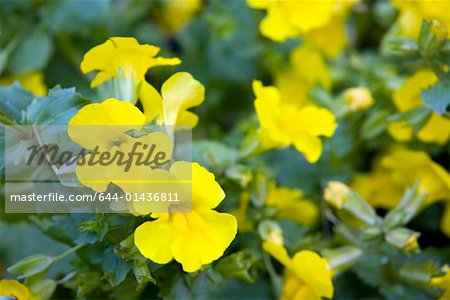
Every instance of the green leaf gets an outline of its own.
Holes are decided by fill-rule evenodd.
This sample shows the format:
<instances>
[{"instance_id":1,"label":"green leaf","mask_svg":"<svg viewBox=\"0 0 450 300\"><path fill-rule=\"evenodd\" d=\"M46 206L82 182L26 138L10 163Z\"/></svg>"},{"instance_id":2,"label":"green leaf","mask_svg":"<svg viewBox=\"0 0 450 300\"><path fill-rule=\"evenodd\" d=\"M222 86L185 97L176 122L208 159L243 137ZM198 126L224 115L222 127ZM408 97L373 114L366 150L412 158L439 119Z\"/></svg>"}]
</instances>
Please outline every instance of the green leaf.
<instances>
[{"instance_id":1,"label":"green leaf","mask_svg":"<svg viewBox=\"0 0 450 300\"><path fill-rule=\"evenodd\" d=\"M102 268L106 278L108 279L111 286L116 286L125 280L127 275L132 268L132 265L117 257L112 247L109 247L104 253L103 259L103 263Z\"/></svg>"},{"instance_id":2,"label":"green leaf","mask_svg":"<svg viewBox=\"0 0 450 300\"><path fill-rule=\"evenodd\" d=\"M437 83L431 87L421 93L421 97L425 103L437 113L441 115L445 112L447 108L450 104L450 73L447 73L446 76Z\"/></svg>"},{"instance_id":3,"label":"green leaf","mask_svg":"<svg viewBox=\"0 0 450 300\"><path fill-rule=\"evenodd\" d=\"M226 257L220 260L215 267L214 270L220 274L225 278L234 278L243 280L247 282L254 282L255 280L251 273L251 268L258 260L255 254L248 250L244 250L233 254Z\"/></svg>"},{"instance_id":4,"label":"green leaf","mask_svg":"<svg viewBox=\"0 0 450 300\"><path fill-rule=\"evenodd\" d=\"M203 166L217 170L221 171L228 167L235 165L239 158L239 153L237 150L226 145L218 142L210 141L202 140L204 141L197 141L192 144L192 157L193 161L197 161Z\"/></svg>"},{"instance_id":5,"label":"green leaf","mask_svg":"<svg viewBox=\"0 0 450 300\"><path fill-rule=\"evenodd\" d=\"M18 47L16 51L12 53L8 67L11 72L15 74L21 74L35 70L41 69L45 67L49 59L53 49L53 44L48 34L43 29L39 28L34 30L30 35L26 36Z\"/></svg>"},{"instance_id":6,"label":"green leaf","mask_svg":"<svg viewBox=\"0 0 450 300\"><path fill-rule=\"evenodd\" d=\"M20 122L22 118L22 112L26 110L33 100L35 96L21 87L20 83L14 83L13 85L2 87L0 87L0 113L4 116L16 123Z\"/></svg>"}]
</instances>

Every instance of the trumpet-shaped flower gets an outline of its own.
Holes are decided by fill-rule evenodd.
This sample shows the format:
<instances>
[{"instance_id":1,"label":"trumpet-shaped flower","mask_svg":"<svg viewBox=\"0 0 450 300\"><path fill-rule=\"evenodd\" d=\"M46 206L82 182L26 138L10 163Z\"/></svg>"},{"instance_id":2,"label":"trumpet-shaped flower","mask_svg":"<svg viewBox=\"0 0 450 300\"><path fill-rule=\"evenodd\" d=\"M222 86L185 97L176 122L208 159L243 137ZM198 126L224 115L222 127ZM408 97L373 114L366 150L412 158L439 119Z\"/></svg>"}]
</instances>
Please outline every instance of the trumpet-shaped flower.
<instances>
[{"instance_id":1,"label":"trumpet-shaped flower","mask_svg":"<svg viewBox=\"0 0 450 300\"><path fill-rule=\"evenodd\" d=\"M29 289L27 287L16 280L12 280L4 279L0 281L0 298L6 297L4 298L9 299L10 296L14 299L23 300L34 300L38 299L35 295L31 293Z\"/></svg>"},{"instance_id":2,"label":"trumpet-shaped flower","mask_svg":"<svg viewBox=\"0 0 450 300\"><path fill-rule=\"evenodd\" d=\"M133 81L135 85L145 80L143 79L148 69L158 66L170 65L178 65L181 61L177 58L170 58L156 57L161 48L151 45L141 45L135 38L123 37L112 37L102 44L95 47L90 50L85 54L80 66L83 73L89 73L95 71L99 71L91 83L91 87L95 87L114 77L118 77L121 69L127 79Z\"/></svg>"},{"instance_id":3,"label":"trumpet-shaped flower","mask_svg":"<svg viewBox=\"0 0 450 300\"><path fill-rule=\"evenodd\" d=\"M421 70L416 73L405 81L401 87L394 93L393 97L396 105L400 112L404 112L415 108L424 105L423 101L420 97L420 92L429 87L437 81L437 76L430 70ZM424 125L417 133L417 137L420 141L430 143L445 144L450 138L450 119L433 112L431 116ZM391 123L388 132L395 138L401 141L408 141L412 136L412 129L403 121Z\"/></svg>"},{"instance_id":4,"label":"trumpet-shaped flower","mask_svg":"<svg viewBox=\"0 0 450 300\"><path fill-rule=\"evenodd\" d=\"M183 211L175 206L171 206L167 213L154 213L150 216L157 219L143 223L135 230L134 239L136 246L143 255L154 262L161 264L169 263L173 258L180 263L186 272L193 272L221 257L226 249L233 240L237 231L237 222L235 217L230 214L217 212L213 209L218 206L225 196L224 192L211 173L197 163L175 162L171 168L171 172L176 173L185 168L192 168L192 212Z\"/></svg>"},{"instance_id":5,"label":"trumpet-shaped flower","mask_svg":"<svg viewBox=\"0 0 450 300\"><path fill-rule=\"evenodd\" d=\"M301 190L297 189L292 189L285 187L277 187L274 183L271 182L266 200L266 205L271 206L276 208L278 218L284 218L293 220L297 222L311 227L315 222L317 218L318 212L317 208L312 201L305 199Z\"/></svg>"},{"instance_id":6,"label":"trumpet-shaped flower","mask_svg":"<svg viewBox=\"0 0 450 300\"><path fill-rule=\"evenodd\" d=\"M311 105L300 108L284 103L282 98L278 89L272 86L268 86L264 87L260 81L253 81L253 88L256 98L254 105L256 110L260 125L259 136L263 147L267 149L276 148L282 148L294 145L297 150L303 154L309 162L314 163L319 159L322 152L322 142L319 136L332 137L337 126L335 116L326 109Z\"/></svg>"},{"instance_id":7,"label":"trumpet-shaped flower","mask_svg":"<svg viewBox=\"0 0 450 300\"><path fill-rule=\"evenodd\" d=\"M43 96L47 94L47 88L44 81L44 76L42 72L37 71L34 71L19 75L13 75L0 79L0 85L9 85L17 81L19 82L24 89L34 94L39 96Z\"/></svg>"},{"instance_id":8,"label":"trumpet-shaped flower","mask_svg":"<svg viewBox=\"0 0 450 300\"><path fill-rule=\"evenodd\" d=\"M143 84L140 97L148 123L156 118L157 124L162 124L180 127L186 127L190 128L195 127L198 122L198 116L187 110L192 107L200 105L204 100L205 89L202 84L193 78L192 75L186 72L179 72L174 74L162 84L161 95L148 83Z\"/></svg>"},{"instance_id":9,"label":"trumpet-shaped flower","mask_svg":"<svg viewBox=\"0 0 450 300\"><path fill-rule=\"evenodd\" d=\"M298 300L307 300L322 299L322 297L331 298L334 292L331 272L325 260L315 252L307 250L299 251L291 259L283 246L266 240L263 245L263 249L276 259L286 268L285 275L285 280L283 289L281 299L289 300L293 299Z\"/></svg>"}]
</instances>

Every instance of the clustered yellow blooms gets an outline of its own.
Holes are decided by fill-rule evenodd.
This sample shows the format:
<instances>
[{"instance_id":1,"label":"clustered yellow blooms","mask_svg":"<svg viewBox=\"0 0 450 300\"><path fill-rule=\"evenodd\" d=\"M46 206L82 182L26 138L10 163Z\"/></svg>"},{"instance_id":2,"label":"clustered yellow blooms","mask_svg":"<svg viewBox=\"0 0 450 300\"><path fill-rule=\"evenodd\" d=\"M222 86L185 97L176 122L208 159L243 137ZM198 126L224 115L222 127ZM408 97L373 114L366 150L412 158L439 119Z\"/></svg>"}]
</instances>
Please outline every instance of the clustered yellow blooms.
<instances>
[{"instance_id":1,"label":"clustered yellow blooms","mask_svg":"<svg viewBox=\"0 0 450 300\"><path fill-rule=\"evenodd\" d=\"M0 298L6 297L4 298L9 299L8 297L12 297L13 299L24 300L37 300L38 298L33 294L30 291L27 287L16 280L12 280L4 279L0 281Z\"/></svg>"},{"instance_id":2,"label":"clustered yellow blooms","mask_svg":"<svg viewBox=\"0 0 450 300\"><path fill-rule=\"evenodd\" d=\"M442 269L446 273L442 276L433 277L430 282L431 286L433 286L443 290L444 292L439 299L440 300L446 300L450 299L450 274L448 265L445 265Z\"/></svg>"},{"instance_id":3,"label":"clustered yellow blooms","mask_svg":"<svg viewBox=\"0 0 450 300\"><path fill-rule=\"evenodd\" d=\"M320 158L322 151L322 143L321 136L332 137L337 126L334 115L326 109L312 105L308 105L301 107L289 104L281 95L278 89L273 86L264 86L258 81L253 81L253 88L256 98L254 103L260 126L258 134L262 145L264 149L283 148L293 145L300 152L301 152L310 163L314 163Z\"/></svg>"},{"instance_id":4,"label":"clustered yellow blooms","mask_svg":"<svg viewBox=\"0 0 450 300\"><path fill-rule=\"evenodd\" d=\"M100 70L91 85L96 86L113 77L118 78L120 72L142 84L140 96L146 110L145 114L132 104L113 98L108 99L101 103L86 105L69 122L69 134L72 139L87 149L92 149L96 144L114 153L114 149L127 150L135 140L123 132L131 129L138 129L154 119L167 125L179 125L192 127L196 125L199 117L185 110L201 103L204 98L204 87L188 73L182 72L174 74L164 83L160 95L151 85L146 82L144 76L148 68L158 65L172 65L180 62L177 58L167 59L154 57L160 49L154 46L138 44L136 40L131 38L112 38L103 44L94 48L87 53L82 63L83 73ZM219 213L213 209L224 199L225 194L220 186L215 180L214 175L196 163L178 161L171 164L170 171L153 170L149 167L137 167L126 174L115 166L108 169L95 170L77 169L78 180L96 190L105 190L110 182L114 182L126 191L130 186L124 185L121 179L131 180L136 179L137 186L143 183L136 177L167 176L190 171L192 186L192 209L187 212L186 203L168 205L163 212L144 211L146 207L130 207L130 212L136 214L149 214L157 220L145 222L136 229L134 239L136 245L144 256L157 263L167 263L173 259L181 263L185 272L193 272L221 257L236 235L237 229L236 217L226 213ZM106 126L97 125L109 125L118 126L124 130L112 130ZM83 125L93 131L88 135L83 135ZM169 146L162 145L166 152L171 153Z\"/></svg>"},{"instance_id":5,"label":"clustered yellow blooms","mask_svg":"<svg viewBox=\"0 0 450 300\"><path fill-rule=\"evenodd\" d=\"M289 38L302 37L309 43L331 57L337 55L344 49L347 44L347 39L345 29L345 21L348 14L357 1L353 0L348 1L336 0L310 1L257 0L247 0L248 5L253 8L267 10L267 14L261 22L259 26L260 32L265 36L277 42L282 42ZM333 34L329 34L330 30Z\"/></svg>"},{"instance_id":6,"label":"clustered yellow blooms","mask_svg":"<svg viewBox=\"0 0 450 300\"><path fill-rule=\"evenodd\" d=\"M283 300L319 300L323 297L332 298L334 292L332 280L332 273L326 261L319 255L313 251L305 250L297 252L291 259L285 249L282 245L269 241L263 242L263 249L276 259L286 268L285 273L285 278L283 290L280 299Z\"/></svg>"},{"instance_id":7,"label":"clustered yellow blooms","mask_svg":"<svg viewBox=\"0 0 450 300\"><path fill-rule=\"evenodd\" d=\"M420 93L437 82L438 78L431 70L425 69L417 72L406 80L400 88L394 92L393 98L396 105L400 112L405 112L420 106L425 105L420 97ZM433 112L423 127L417 132L417 137L420 141L428 143L435 143L443 145L450 139L450 119ZM411 140L413 133L412 127L406 121L400 121L389 124L388 131L392 137L399 141L405 142Z\"/></svg>"},{"instance_id":8,"label":"clustered yellow blooms","mask_svg":"<svg viewBox=\"0 0 450 300\"><path fill-rule=\"evenodd\" d=\"M418 0L414 1L396 0L392 0L393 6L397 8L400 12L397 22L399 29L399 35L416 40L419 36L422 20L433 21L435 26L435 33L442 38L450 37L450 20L449 16L450 6L450 2L446 0Z\"/></svg>"},{"instance_id":9,"label":"clustered yellow blooms","mask_svg":"<svg viewBox=\"0 0 450 300\"><path fill-rule=\"evenodd\" d=\"M34 71L19 75L13 75L0 79L0 85L9 85L17 81L18 81L23 88L28 91L38 96L45 96L47 93L47 88L44 81L44 76L42 72L37 71Z\"/></svg>"},{"instance_id":10,"label":"clustered yellow blooms","mask_svg":"<svg viewBox=\"0 0 450 300\"><path fill-rule=\"evenodd\" d=\"M354 177L351 187L355 189L362 197L375 207L392 208L399 203L406 188L411 186L417 181L419 181L419 192L426 194L426 204L431 204L437 201L444 200L448 202L441 223L441 229L446 235L450 236L450 174L441 166L433 161L426 152L401 149L396 149L382 157L376 161L375 166L371 173L367 174L360 174Z\"/></svg>"}]
</instances>

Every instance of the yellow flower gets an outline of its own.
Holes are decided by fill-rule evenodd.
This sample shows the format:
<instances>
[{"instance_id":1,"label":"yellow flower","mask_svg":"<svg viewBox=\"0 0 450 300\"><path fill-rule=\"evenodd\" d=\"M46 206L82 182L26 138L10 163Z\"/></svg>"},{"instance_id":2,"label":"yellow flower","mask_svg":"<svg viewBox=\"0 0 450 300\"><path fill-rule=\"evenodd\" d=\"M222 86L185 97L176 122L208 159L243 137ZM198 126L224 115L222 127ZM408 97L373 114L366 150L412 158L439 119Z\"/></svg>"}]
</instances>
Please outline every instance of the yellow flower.
<instances>
[{"instance_id":1,"label":"yellow flower","mask_svg":"<svg viewBox=\"0 0 450 300\"><path fill-rule=\"evenodd\" d=\"M198 122L198 116L186 109L200 105L204 100L205 89L202 84L193 78L192 75L186 72L179 72L174 74L163 83L161 90L161 95L149 84L145 82L142 87L140 96L147 122L156 119L157 123L171 126L175 125L179 128L187 127L191 128L195 127Z\"/></svg>"},{"instance_id":2,"label":"yellow flower","mask_svg":"<svg viewBox=\"0 0 450 300\"><path fill-rule=\"evenodd\" d=\"M405 112L420 106L425 105L420 97L421 92L435 83L438 79L436 75L430 70L420 70L405 81L401 87L394 93L393 98L396 105L400 112ZM434 112L417 134L418 139L424 142L430 143L445 144L450 138L450 120L444 116L441 116ZM388 131L392 136L400 141L408 141L408 138L413 129L408 129L409 126L404 122L400 123L394 123L388 127Z\"/></svg>"},{"instance_id":3,"label":"yellow flower","mask_svg":"<svg viewBox=\"0 0 450 300\"><path fill-rule=\"evenodd\" d=\"M221 202L225 195L221 187L215 180L214 175L197 163L175 162L170 170L174 172L179 169L192 167L192 212L184 212L175 206L170 208L169 213L154 213L150 215L157 220L145 222L136 229L134 236L135 243L140 252L149 259L160 264L168 263L173 259L181 263L184 271L193 272L221 257L226 249L233 240L237 231L237 222L235 217L226 213L220 213L213 210Z\"/></svg>"},{"instance_id":4,"label":"yellow flower","mask_svg":"<svg viewBox=\"0 0 450 300\"><path fill-rule=\"evenodd\" d=\"M178 65L181 61L177 58L171 58L155 57L161 48L151 45L140 45L135 38L123 37L112 37L102 44L95 47L90 50L85 54L80 66L83 73L89 73L93 71L98 71L94 79L91 83L91 87L95 87L114 77L118 78L120 69L123 73L128 80L132 80L134 84L138 84L143 81L147 70L153 67L168 65Z\"/></svg>"},{"instance_id":5,"label":"yellow flower","mask_svg":"<svg viewBox=\"0 0 450 300\"><path fill-rule=\"evenodd\" d=\"M164 29L170 32L175 32L185 27L188 22L197 11L201 9L202 4L202 0L165 0L163 10L162 8L161 16L159 16L159 21Z\"/></svg>"},{"instance_id":6,"label":"yellow flower","mask_svg":"<svg viewBox=\"0 0 450 300\"><path fill-rule=\"evenodd\" d=\"M320 49L328 56L333 57L343 50L347 43L345 31L345 22L346 16L350 10L357 1L321 0L323 1L294 1L272 0L247 0L248 5L253 8L267 10L266 16L259 25L260 32L265 36L277 42L282 42L289 38L298 37L306 37L316 47ZM329 34L330 30L334 31L332 35Z\"/></svg>"},{"instance_id":7,"label":"yellow flower","mask_svg":"<svg viewBox=\"0 0 450 300\"><path fill-rule=\"evenodd\" d=\"M266 200L266 205L275 207L277 210L277 217L280 218L290 219L302 224L309 226L313 226L317 218L318 212L317 208L312 201L305 199L301 190L297 189L292 189L285 187L277 187L273 181L269 187L268 194Z\"/></svg>"},{"instance_id":8,"label":"yellow flower","mask_svg":"<svg viewBox=\"0 0 450 300\"><path fill-rule=\"evenodd\" d=\"M278 244L269 241L263 242L263 249L280 262L286 268L285 275L285 281L282 294L280 299L291 300L307 300L322 299L322 297L332 298L333 294L333 286L331 274L326 262L321 256L314 252L306 250L297 252L292 259L290 258L285 248Z\"/></svg>"},{"instance_id":9,"label":"yellow flower","mask_svg":"<svg viewBox=\"0 0 450 300\"><path fill-rule=\"evenodd\" d=\"M424 19L428 21L434 21L436 27L439 27L438 34L440 38L450 37L450 18L448 17L450 9L450 2L446 0L419 0L413 1L393 0L392 3L400 12L397 22L400 29L400 35L406 37L413 39L417 39L419 35L422 21Z\"/></svg>"},{"instance_id":10,"label":"yellow flower","mask_svg":"<svg viewBox=\"0 0 450 300\"><path fill-rule=\"evenodd\" d=\"M285 102L300 107L313 103L309 98L308 94L311 88L320 83L324 88L329 89L331 88L331 74L321 53L314 49L311 45L306 44L294 49L290 55L290 65L276 75L276 85L280 92Z\"/></svg>"},{"instance_id":11,"label":"yellow flower","mask_svg":"<svg viewBox=\"0 0 450 300\"><path fill-rule=\"evenodd\" d=\"M4 280L0 280L0 298L4 297L8 298L8 296L20 300L37 300L38 298L30 292L30 291L27 287L16 280L12 280L2 279Z\"/></svg>"},{"instance_id":12,"label":"yellow flower","mask_svg":"<svg viewBox=\"0 0 450 300\"><path fill-rule=\"evenodd\" d=\"M282 148L294 145L297 150L303 154L309 162L314 163L319 159L322 152L322 142L319 136L331 137L337 126L335 116L326 109L311 105L301 108L284 103L282 98L278 89L272 86L264 87L260 81L253 81L253 88L256 98L254 104L260 125L259 136L263 147L267 149L276 148Z\"/></svg>"},{"instance_id":13,"label":"yellow flower","mask_svg":"<svg viewBox=\"0 0 450 300\"><path fill-rule=\"evenodd\" d=\"M443 276L433 277L431 280L430 284L443 290L444 292L439 299L440 300L446 300L450 299L450 275L449 268L446 264L443 269L445 273Z\"/></svg>"},{"instance_id":14,"label":"yellow flower","mask_svg":"<svg viewBox=\"0 0 450 300\"><path fill-rule=\"evenodd\" d=\"M361 87L354 87L356 88L351 88L347 89L344 93L345 100L351 111L356 111L365 110L372 106L374 102L371 92L367 88Z\"/></svg>"},{"instance_id":15,"label":"yellow flower","mask_svg":"<svg viewBox=\"0 0 450 300\"><path fill-rule=\"evenodd\" d=\"M42 72L36 71L31 72L19 75L14 75L4 78L0 79L0 85L9 85L16 81L18 81L24 89L36 95L41 96L45 96L47 93L47 88L44 81L44 76Z\"/></svg>"}]
</instances>

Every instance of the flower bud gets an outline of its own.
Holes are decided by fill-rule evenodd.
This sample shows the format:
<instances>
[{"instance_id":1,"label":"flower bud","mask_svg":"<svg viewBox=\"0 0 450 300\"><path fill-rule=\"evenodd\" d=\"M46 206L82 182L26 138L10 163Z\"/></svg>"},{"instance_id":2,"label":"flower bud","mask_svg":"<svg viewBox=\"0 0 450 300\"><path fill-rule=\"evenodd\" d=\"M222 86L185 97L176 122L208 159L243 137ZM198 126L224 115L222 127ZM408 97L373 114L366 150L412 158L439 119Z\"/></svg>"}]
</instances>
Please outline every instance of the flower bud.
<instances>
[{"instance_id":1,"label":"flower bud","mask_svg":"<svg viewBox=\"0 0 450 300\"><path fill-rule=\"evenodd\" d=\"M18 279L29 277L40 273L45 272L52 263L54 261L52 257L45 255L41 254L37 254L25 258L21 260L12 266L7 269L8 272L12 274L19 274Z\"/></svg>"},{"instance_id":2,"label":"flower bud","mask_svg":"<svg viewBox=\"0 0 450 300\"><path fill-rule=\"evenodd\" d=\"M406 228L397 228L387 232L385 239L387 242L394 246L405 250L409 252L419 250L419 245L417 239L420 235L420 233L411 230Z\"/></svg>"},{"instance_id":3,"label":"flower bud","mask_svg":"<svg viewBox=\"0 0 450 300\"><path fill-rule=\"evenodd\" d=\"M279 245L283 245L284 243L281 227L277 223L273 221L265 220L260 223L258 227L258 231L261 238L265 241L269 241Z\"/></svg>"},{"instance_id":4,"label":"flower bud","mask_svg":"<svg viewBox=\"0 0 450 300\"><path fill-rule=\"evenodd\" d=\"M322 253L329 267L332 271L333 275L334 275L347 269L356 262L361 255L362 254L362 250L356 247L352 246L344 246L339 248L333 249L325 249Z\"/></svg>"},{"instance_id":5,"label":"flower bud","mask_svg":"<svg viewBox=\"0 0 450 300\"><path fill-rule=\"evenodd\" d=\"M346 185L340 182L332 181L331 181L325 189L324 193L324 197L326 201L338 209L341 209L346 201L347 201L347 196L349 189Z\"/></svg>"},{"instance_id":6,"label":"flower bud","mask_svg":"<svg viewBox=\"0 0 450 300\"><path fill-rule=\"evenodd\" d=\"M345 99L346 103L351 111L358 111L365 110L372 106L374 102L373 98L370 92L367 88L363 87L356 87L354 88L350 88L345 91L344 94Z\"/></svg>"}]
</instances>

